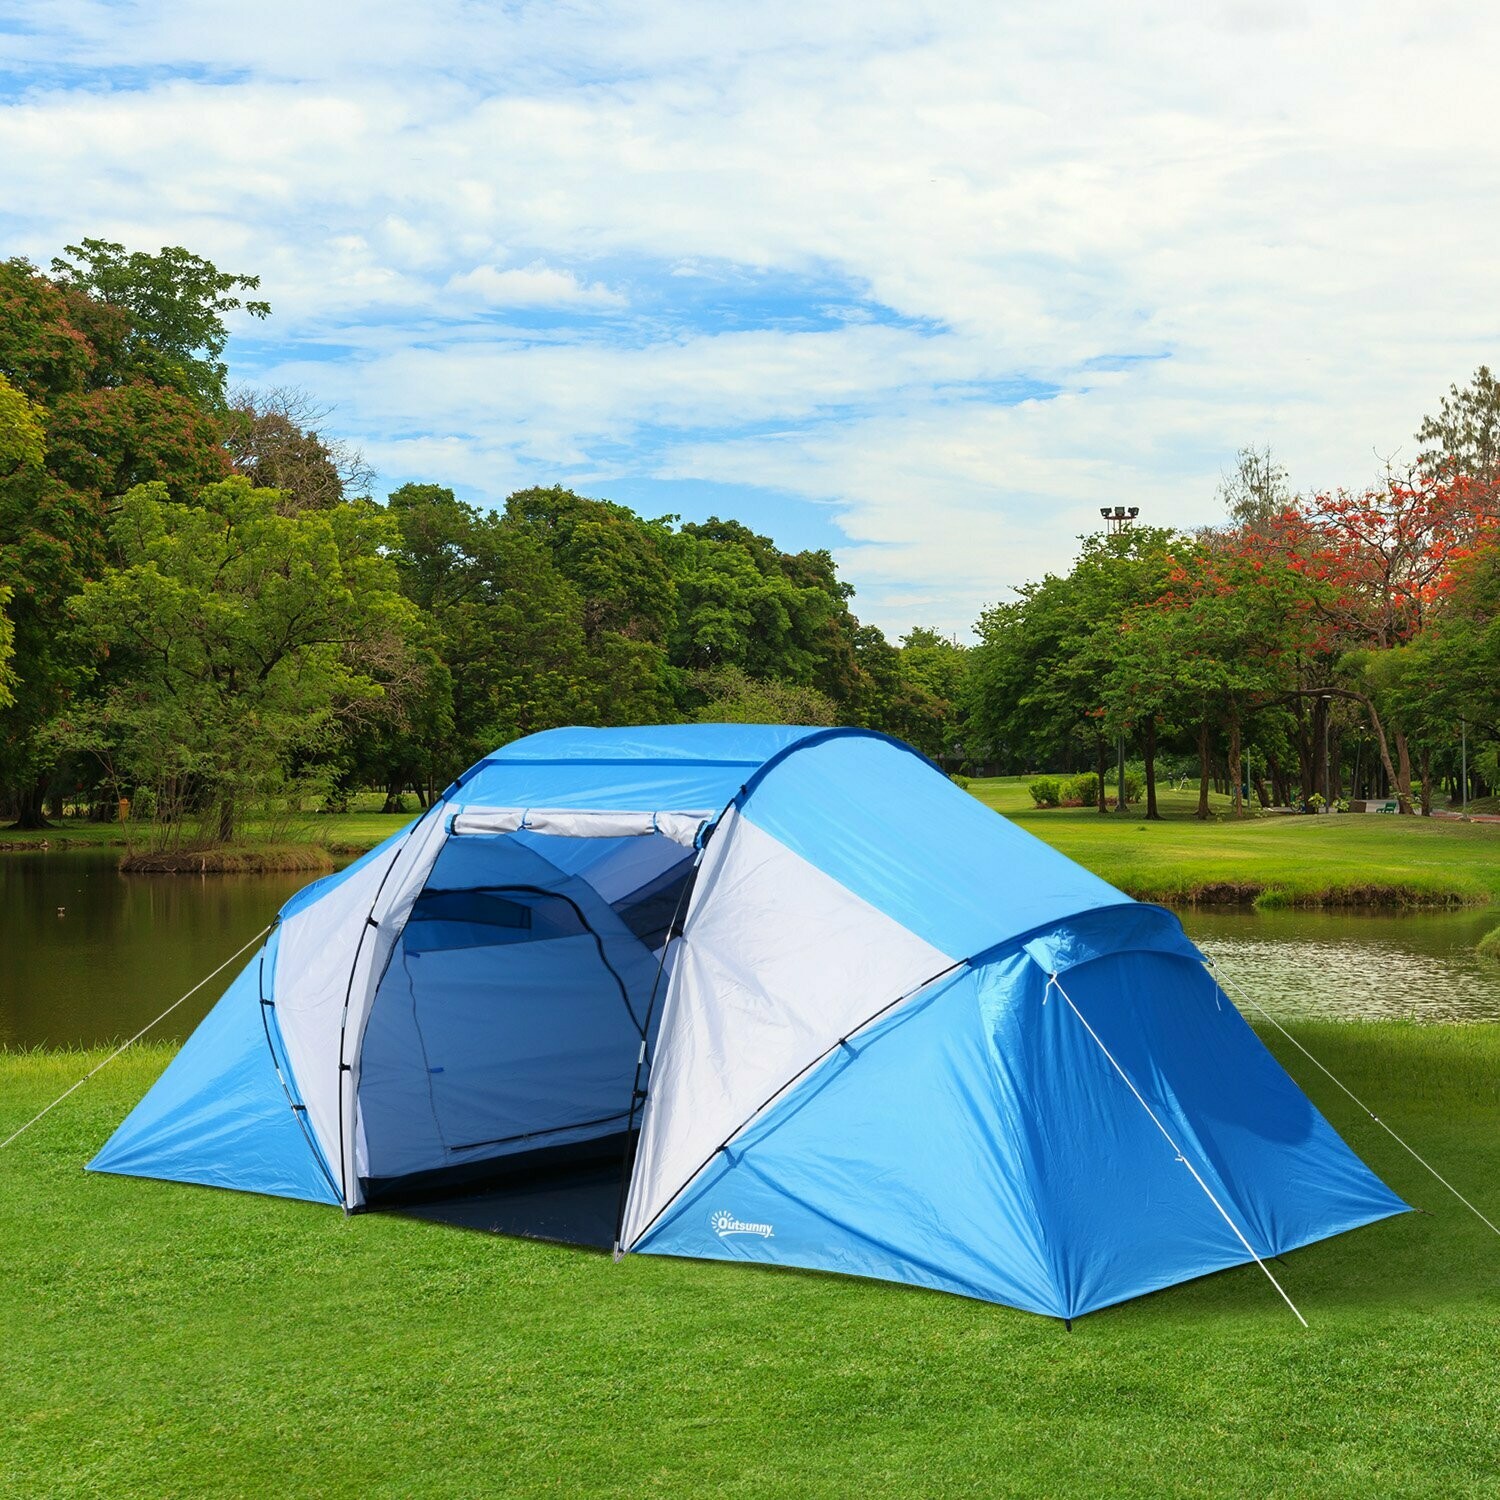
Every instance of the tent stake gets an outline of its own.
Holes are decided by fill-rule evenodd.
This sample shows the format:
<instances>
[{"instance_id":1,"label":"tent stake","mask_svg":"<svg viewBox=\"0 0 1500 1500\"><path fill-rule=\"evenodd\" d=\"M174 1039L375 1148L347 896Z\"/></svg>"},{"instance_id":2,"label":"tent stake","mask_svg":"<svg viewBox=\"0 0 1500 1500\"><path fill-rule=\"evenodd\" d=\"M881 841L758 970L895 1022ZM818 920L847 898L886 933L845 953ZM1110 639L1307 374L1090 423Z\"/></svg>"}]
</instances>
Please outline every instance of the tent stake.
<instances>
[{"instance_id":1,"label":"tent stake","mask_svg":"<svg viewBox=\"0 0 1500 1500\"><path fill-rule=\"evenodd\" d=\"M1184 1165L1217 1211L1258 1265L1302 1326L1308 1328L1306 1320L1241 1230L1227 1212L1120 1065L1079 1010L1053 972L1048 983L1055 988L1145 1111L1174 1152L1177 1161Z\"/></svg>"}]
</instances>

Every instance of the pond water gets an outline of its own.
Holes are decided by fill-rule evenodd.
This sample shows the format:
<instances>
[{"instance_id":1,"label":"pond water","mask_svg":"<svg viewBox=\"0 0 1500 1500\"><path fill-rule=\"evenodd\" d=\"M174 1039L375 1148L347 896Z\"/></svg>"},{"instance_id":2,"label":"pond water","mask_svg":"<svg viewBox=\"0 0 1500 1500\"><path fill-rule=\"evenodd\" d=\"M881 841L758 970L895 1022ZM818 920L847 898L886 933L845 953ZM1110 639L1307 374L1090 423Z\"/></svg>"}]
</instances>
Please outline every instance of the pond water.
<instances>
[{"instance_id":1,"label":"pond water","mask_svg":"<svg viewBox=\"0 0 1500 1500\"><path fill-rule=\"evenodd\" d=\"M91 1045L128 1037L268 924L281 904L310 877L304 875L121 876L113 852L55 851L0 855L0 1046ZM1277 1017L1412 1018L1418 1020L1500 1020L1500 964L1476 954L1473 946L1500 918L1494 907L1480 911L1413 915L1303 912L1187 911L1183 920L1192 938ZM188 1035L228 982L232 968L182 1005L151 1035L179 1041Z\"/></svg>"}]
</instances>

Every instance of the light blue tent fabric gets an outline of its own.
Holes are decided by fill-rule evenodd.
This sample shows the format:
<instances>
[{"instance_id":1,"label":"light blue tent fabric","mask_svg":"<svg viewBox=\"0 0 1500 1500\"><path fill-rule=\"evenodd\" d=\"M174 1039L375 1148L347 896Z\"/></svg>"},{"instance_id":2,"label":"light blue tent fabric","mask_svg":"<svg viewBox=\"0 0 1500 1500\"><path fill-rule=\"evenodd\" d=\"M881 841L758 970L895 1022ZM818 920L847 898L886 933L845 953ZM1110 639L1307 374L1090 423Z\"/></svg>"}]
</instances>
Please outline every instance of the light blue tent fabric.
<instances>
[{"instance_id":1,"label":"light blue tent fabric","mask_svg":"<svg viewBox=\"0 0 1500 1500\"><path fill-rule=\"evenodd\" d=\"M1055 990L1049 995L1049 974L1024 951L1012 950L944 980L843 1047L724 1150L637 1247L640 1252L757 1261L909 1282L1070 1318L1253 1258ZM1191 959L1132 951L1069 973L1067 993L1264 1259L1408 1209L1352 1154ZM722 1233L725 1218L750 1229Z\"/></svg>"},{"instance_id":2,"label":"light blue tent fabric","mask_svg":"<svg viewBox=\"0 0 1500 1500\"><path fill-rule=\"evenodd\" d=\"M721 1100L735 1093L735 1017L786 1016L795 1061L690 1159L702 1164L658 1185L622 1247L631 1252L759 1261L904 1281L1066 1318L1407 1210L1360 1162L1219 992L1172 913L1136 902L982 806L899 742L863 731L770 726L558 729L505 746L461 777L426 815L345 871L306 887L283 908L282 922L344 913L327 940L355 952L361 928L400 922L365 1000L348 990L350 1051L291 1067L277 986L290 986L280 929L230 989L90 1167L357 1206L363 1177L339 1172L355 1135L359 1173L380 1181L614 1136L638 1119L635 1064L643 1054L647 1115L660 1125L690 1006L704 1015ZM658 837L458 830L464 810L674 813L706 818L696 850ZM841 942L920 968L904 995L871 964L856 984L834 963L791 1002L797 975L756 978L782 943ZM742 876L701 882L666 969L662 944L694 859L725 865L736 840L752 852ZM358 1129L322 1139L298 1106L357 1075ZM853 1018L819 1041L820 1009Z\"/></svg>"},{"instance_id":3,"label":"light blue tent fabric","mask_svg":"<svg viewBox=\"0 0 1500 1500\"><path fill-rule=\"evenodd\" d=\"M160 1178L334 1204L340 1202L337 1190L291 1106L277 1072L261 1013L260 990L261 955L257 955L240 973L131 1115L88 1165L93 1171Z\"/></svg>"}]
</instances>

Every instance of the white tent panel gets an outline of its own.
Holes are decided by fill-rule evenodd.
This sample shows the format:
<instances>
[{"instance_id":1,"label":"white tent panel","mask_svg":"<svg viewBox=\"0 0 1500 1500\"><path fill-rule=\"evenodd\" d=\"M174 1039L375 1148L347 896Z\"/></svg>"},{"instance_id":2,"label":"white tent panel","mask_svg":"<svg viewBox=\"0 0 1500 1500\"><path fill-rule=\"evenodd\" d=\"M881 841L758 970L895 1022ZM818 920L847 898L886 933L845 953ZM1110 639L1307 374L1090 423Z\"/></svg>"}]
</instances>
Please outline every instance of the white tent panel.
<instances>
[{"instance_id":1,"label":"white tent panel","mask_svg":"<svg viewBox=\"0 0 1500 1500\"><path fill-rule=\"evenodd\" d=\"M459 835L512 833L523 829L532 833L574 838L615 838L631 836L645 837L660 834L686 847L692 847L703 824L713 816L713 812L646 812L519 808L493 808L475 807L454 815L451 830Z\"/></svg>"},{"instance_id":2,"label":"white tent panel","mask_svg":"<svg viewBox=\"0 0 1500 1500\"><path fill-rule=\"evenodd\" d=\"M278 1024L298 1092L328 1164L337 1172L339 1157L339 1051L340 1031L356 953L379 888L402 851L404 843L394 847L285 920L278 929L276 971L271 991L275 994Z\"/></svg>"},{"instance_id":3,"label":"white tent panel","mask_svg":"<svg viewBox=\"0 0 1500 1500\"><path fill-rule=\"evenodd\" d=\"M793 1078L867 1018L950 966L953 960L874 908L753 824L731 811L708 846L678 950L654 1060L622 1241L628 1248L712 1154Z\"/></svg>"}]
</instances>

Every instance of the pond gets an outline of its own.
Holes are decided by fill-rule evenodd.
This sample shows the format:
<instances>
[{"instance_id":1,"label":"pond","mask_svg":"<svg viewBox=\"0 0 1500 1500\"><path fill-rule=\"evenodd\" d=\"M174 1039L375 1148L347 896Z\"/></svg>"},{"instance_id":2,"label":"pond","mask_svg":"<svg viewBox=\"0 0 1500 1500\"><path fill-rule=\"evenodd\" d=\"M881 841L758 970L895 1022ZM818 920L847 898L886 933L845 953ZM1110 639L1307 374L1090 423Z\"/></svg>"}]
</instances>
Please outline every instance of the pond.
<instances>
[{"instance_id":1,"label":"pond","mask_svg":"<svg viewBox=\"0 0 1500 1500\"><path fill-rule=\"evenodd\" d=\"M113 852L54 851L0 855L0 1046L92 1045L128 1037L256 934L307 875L121 876ZM1190 935L1279 1019L1310 1016L1500 1021L1500 964L1476 954L1473 946L1500 918L1494 907L1482 911L1412 915L1304 912L1187 911L1183 918ZM169 1040L186 1038L228 982L232 968L182 1005L151 1035Z\"/></svg>"}]
</instances>

